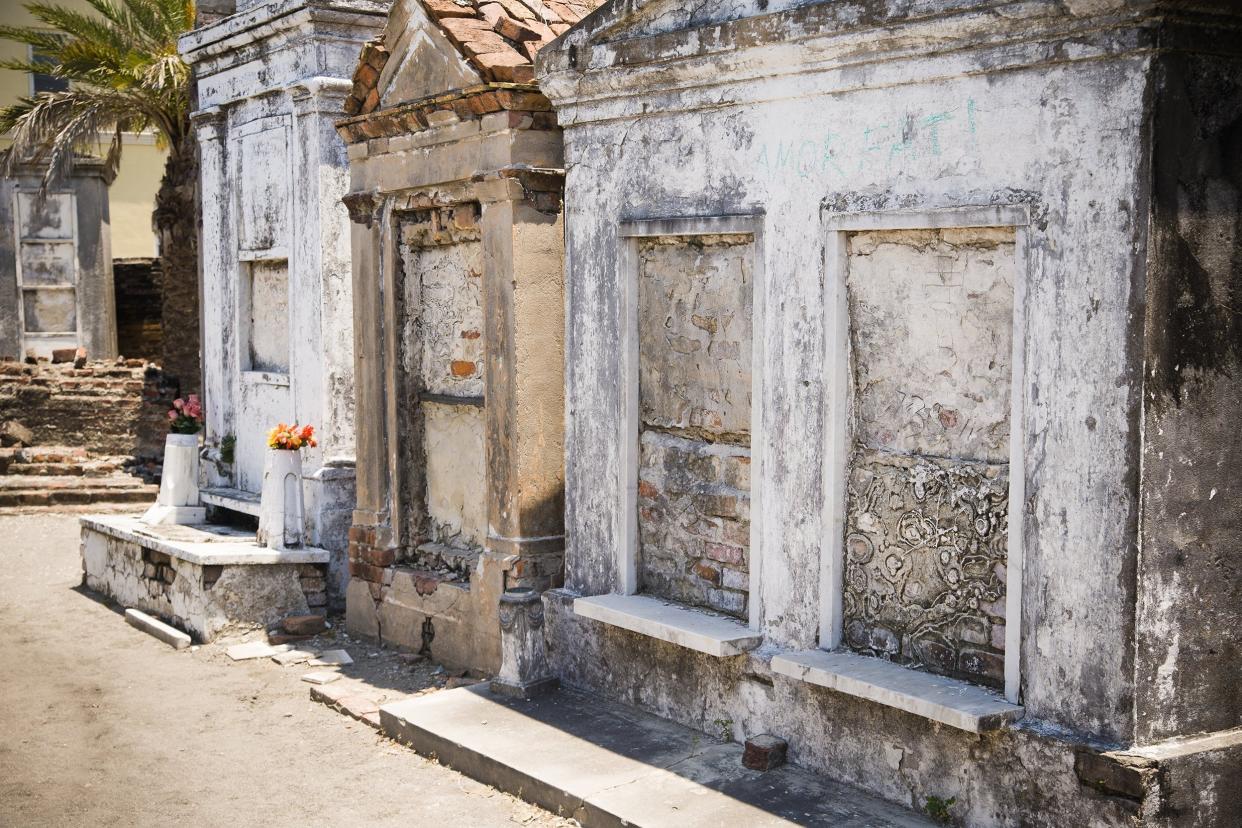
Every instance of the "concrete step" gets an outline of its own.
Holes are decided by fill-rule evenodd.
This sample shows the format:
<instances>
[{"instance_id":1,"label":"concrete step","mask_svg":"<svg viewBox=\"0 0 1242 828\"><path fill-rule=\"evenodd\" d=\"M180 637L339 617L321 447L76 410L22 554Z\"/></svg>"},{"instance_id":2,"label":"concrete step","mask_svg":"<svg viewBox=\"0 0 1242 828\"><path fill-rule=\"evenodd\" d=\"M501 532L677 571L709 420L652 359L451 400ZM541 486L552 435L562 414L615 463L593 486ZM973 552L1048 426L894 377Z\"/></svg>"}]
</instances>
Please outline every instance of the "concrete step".
<instances>
[{"instance_id":1,"label":"concrete step","mask_svg":"<svg viewBox=\"0 0 1242 828\"><path fill-rule=\"evenodd\" d=\"M9 464L5 473L10 475L40 477L49 476L107 477L120 470L122 464L118 461L82 461L80 462L21 463Z\"/></svg>"},{"instance_id":2,"label":"concrete step","mask_svg":"<svg viewBox=\"0 0 1242 828\"><path fill-rule=\"evenodd\" d=\"M576 819L584 826L672 826L694 828L811 825L859 828L863 826L931 826L927 818L855 788L789 765L765 773L746 769L741 762L743 748L623 705L565 689L533 701L512 700L492 694L484 684L414 698L380 707L381 726L387 735L467 775L567 817Z\"/></svg>"}]
</instances>

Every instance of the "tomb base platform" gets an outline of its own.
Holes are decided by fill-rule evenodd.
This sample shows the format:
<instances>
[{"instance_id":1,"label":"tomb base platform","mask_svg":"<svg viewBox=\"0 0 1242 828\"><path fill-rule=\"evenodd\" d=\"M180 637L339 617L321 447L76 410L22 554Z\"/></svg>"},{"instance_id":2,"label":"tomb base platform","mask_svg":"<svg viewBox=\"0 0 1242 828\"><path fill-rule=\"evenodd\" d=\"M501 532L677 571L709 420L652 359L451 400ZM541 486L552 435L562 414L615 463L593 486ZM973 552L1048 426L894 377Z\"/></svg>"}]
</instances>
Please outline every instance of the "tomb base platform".
<instances>
[{"instance_id":1,"label":"tomb base platform","mask_svg":"<svg viewBox=\"0 0 1242 828\"><path fill-rule=\"evenodd\" d=\"M585 693L563 690L528 701L510 699L478 685L396 702L380 709L381 725L387 735L463 773L588 826L638 825L721 826L853 825L914 827L935 824L921 815L871 796L851 785L837 783L789 765L762 773L742 766L742 746Z\"/></svg>"},{"instance_id":2,"label":"tomb base platform","mask_svg":"<svg viewBox=\"0 0 1242 828\"><path fill-rule=\"evenodd\" d=\"M1104 743L1060 728L998 698L981 699L963 691L962 698L931 700L926 684L940 678L878 660L867 674L854 663L866 657L815 651L826 664L819 665L804 651L786 650L767 642L724 656L699 647L685 635L665 634L677 621L639 625L600 614L600 599L585 598L566 588L543 592L547 659L561 686L597 695L597 704L624 703L666 718L672 723L738 742L754 734L769 734L788 741L788 761L809 772L857 786L882 799L932 815L945 814L966 825L1194 826L1237 824L1242 807L1233 790L1242 767L1242 728L1187 736L1146 745ZM894 686L896 671L909 673L905 685ZM614 604L641 596L608 596Z\"/></svg>"},{"instance_id":3,"label":"tomb base platform","mask_svg":"<svg viewBox=\"0 0 1242 828\"><path fill-rule=\"evenodd\" d=\"M156 616L207 643L224 633L270 626L285 616L325 612L328 550L309 547L274 551L257 545L253 533L221 525L149 525L134 516L93 515L80 518L83 585L124 605Z\"/></svg>"}]
</instances>

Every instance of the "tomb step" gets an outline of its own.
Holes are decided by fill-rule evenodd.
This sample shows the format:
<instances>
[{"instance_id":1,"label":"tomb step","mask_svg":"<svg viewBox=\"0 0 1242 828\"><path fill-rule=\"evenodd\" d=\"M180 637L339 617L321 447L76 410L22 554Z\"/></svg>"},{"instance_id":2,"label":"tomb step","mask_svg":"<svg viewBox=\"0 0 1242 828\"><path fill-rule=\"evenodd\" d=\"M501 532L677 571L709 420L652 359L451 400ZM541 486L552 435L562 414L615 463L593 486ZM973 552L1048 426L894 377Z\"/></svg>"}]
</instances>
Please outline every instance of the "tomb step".
<instances>
[{"instance_id":1,"label":"tomb step","mask_svg":"<svg viewBox=\"0 0 1242 828\"><path fill-rule=\"evenodd\" d=\"M808 825L857 826L930 826L925 817L853 787L789 765L762 773L742 767L742 747L623 705L567 689L531 701L513 700L492 694L486 685L475 685L404 700L380 708L381 727L389 736L473 778L590 826L620 825L718 828L723 825L768 826Z\"/></svg>"}]
</instances>

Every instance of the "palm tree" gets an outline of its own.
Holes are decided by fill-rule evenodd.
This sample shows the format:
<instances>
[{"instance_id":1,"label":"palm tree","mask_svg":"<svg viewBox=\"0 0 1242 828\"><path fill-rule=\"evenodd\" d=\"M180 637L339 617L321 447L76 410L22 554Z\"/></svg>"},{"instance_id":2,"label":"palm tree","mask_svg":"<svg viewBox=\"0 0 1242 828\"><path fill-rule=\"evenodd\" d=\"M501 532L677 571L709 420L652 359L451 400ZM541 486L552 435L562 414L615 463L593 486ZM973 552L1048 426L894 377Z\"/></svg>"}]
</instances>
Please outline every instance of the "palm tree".
<instances>
[{"instance_id":1,"label":"palm tree","mask_svg":"<svg viewBox=\"0 0 1242 828\"><path fill-rule=\"evenodd\" d=\"M31 159L47 163L44 188L69 173L76 157L109 142L104 158L113 175L119 166L123 133L151 130L169 153L154 207L154 225L160 241L163 293L164 369L181 380L183 391L198 390L197 154L189 118L191 102L190 70L177 53L177 37L194 27L194 0L87 0L95 15L40 2L25 5L42 27L0 26L0 37L32 46L40 59L0 61L2 68L48 74L70 82L66 91L43 92L0 109L0 131L10 133L13 142L3 156L0 172L10 175L17 164Z\"/></svg>"}]
</instances>

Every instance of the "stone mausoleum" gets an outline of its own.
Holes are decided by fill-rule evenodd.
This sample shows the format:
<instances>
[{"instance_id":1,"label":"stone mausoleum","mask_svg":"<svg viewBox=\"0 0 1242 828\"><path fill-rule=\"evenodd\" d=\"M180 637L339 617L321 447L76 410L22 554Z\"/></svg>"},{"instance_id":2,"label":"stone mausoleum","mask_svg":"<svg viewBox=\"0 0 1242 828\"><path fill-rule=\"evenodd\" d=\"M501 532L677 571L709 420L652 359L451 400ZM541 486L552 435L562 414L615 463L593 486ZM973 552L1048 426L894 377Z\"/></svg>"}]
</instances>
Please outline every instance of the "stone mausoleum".
<instances>
[{"instance_id":1,"label":"stone mausoleum","mask_svg":"<svg viewBox=\"0 0 1242 828\"><path fill-rule=\"evenodd\" d=\"M50 359L54 350L85 348L91 358L111 358L117 356L117 331L109 223L108 187L111 181L102 159L80 156L64 179L46 192L40 192L47 165L34 163L18 164L13 175L0 178L0 358L22 359L28 355Z\"/></svg>"},{"instance_id":2,"label":"stone mausoleum","mask_svg":"<svg viewBox=\"0 0 1242 828\"><path fill-rule=\"evenodd\" d=\"M379 0L283 0L267 3L240 1L226 14L184 36L179 43L183 58L192 66L197 86L197 109L192 116L201 152L202 237L200 246L202 294L204 397L207 421L204 502L211 507L257 515L267 433L277 422L314 424L320 447L303 451L306 536L310 545L332 551L330 591L340 598L346 580L345 551L354 495L353 332L348 215L340 200L347 190L347 158L333 127L351 87L350 79L360 46L382 26L388 4Z\"/></svg>"},{"instance_id":3,"label":"stone mausoleum","mask_svg":"<svg viewBox=\"0 0 1242 828\"><path fill-rule=\"evenodd\" d=\"M545 592L548 656L560 680L706 730L784 737L793 762L968 825L1229 825L1242 823L1242 706L1236 656L1242 613L1242 439L1234 421L1242 398L1242 17L1232 4L1119 0L1013 3L936 0L928 3L612 0L539 54L539 82L564 128L566 262L566 570L564 587ZM391 225L392 205L376 213L360 265L400 298L401 242L474 232L431 196L413 225ZM448 393L441 359L430 385L400 389L399 398ZM400 141L413 156L433 129L479 131L447 121ZM393 152L395 139L376 131L365 152ZM355 193L391 184L379 177L355 178Z\"/></svg>"},{"instance_id":4,"label":"stone mausoleum","mask_svg":"<svg viewBox=\"0 0 1242 828\"><path fill-rule=\"evenodd\" d=\"M580 3L541 2L468 3L398 0L380 39L364 48L338 131L348 145L351 179L347 201L353 220L353 275L358 481L351 540L347 622L349 630L459 666L495 673L500 663L499 598L506 588L558 586L563 574L563 309L562 143L549 102L532 83L534 54L589 10Z\"/></svg>"}]
</instances>

